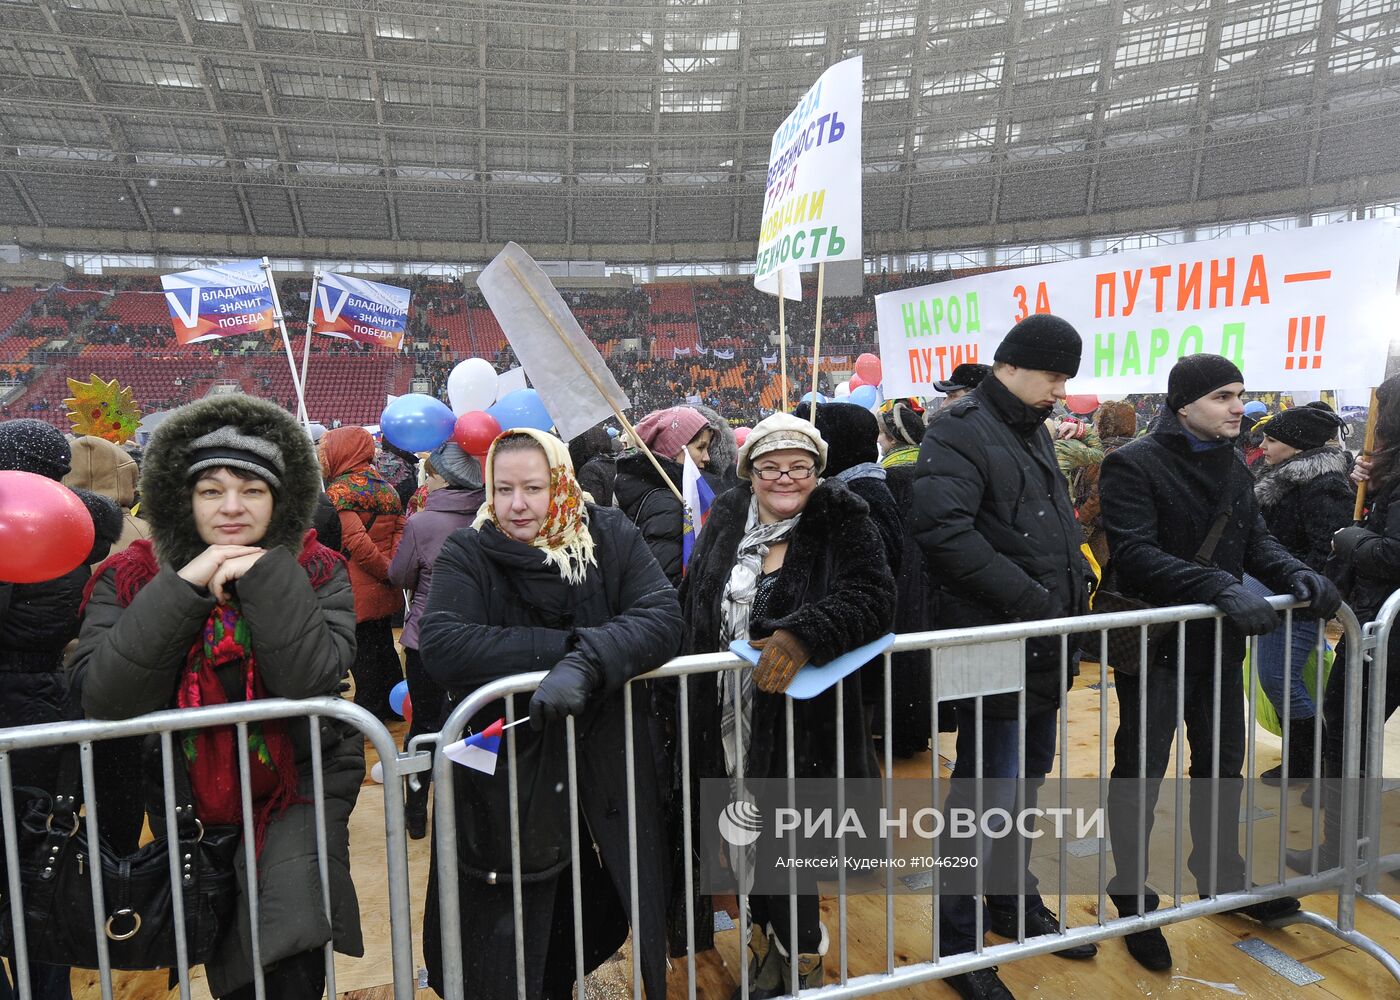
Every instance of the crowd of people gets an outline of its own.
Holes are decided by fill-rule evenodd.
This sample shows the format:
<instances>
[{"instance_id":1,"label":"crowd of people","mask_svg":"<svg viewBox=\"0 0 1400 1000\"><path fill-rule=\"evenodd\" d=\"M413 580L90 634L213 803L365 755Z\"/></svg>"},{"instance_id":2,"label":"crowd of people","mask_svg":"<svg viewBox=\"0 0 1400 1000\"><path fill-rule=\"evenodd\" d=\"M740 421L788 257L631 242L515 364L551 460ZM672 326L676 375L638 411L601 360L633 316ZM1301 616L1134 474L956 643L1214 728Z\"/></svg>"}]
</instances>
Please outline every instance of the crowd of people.
<instances>
[{"instance_id":1,"label":"crowd of people","mask_svg":"<svg viewBox=\"0 0 1400 1000\"><path fill-rule=\"evenodd\" d=\"M667 956L713 947L712 899L685 879L681 761L694 779L784 778L790 741L803 778L881 778L879 740L902 759L933 758L937 728L956 732L956 759L943 810L1029 809L1055 760L1066 689L1099 642L1034 637L1024 643L1024 692L932 706L926 656L896 656L888 723L878 659L808 700L784 696L803 667L825 664L886 634L1086 616L1097 592L1156 606L1213 603L1224 617L1187 624L1181 665L1176 642L1148 642L1142 663L1112 662L1119 715L1107 812L1115 868L1107 891L1121 916L1158 907L1143 854L1183 700L1191 763L1189 871L1203 895L1249 891L1237 824L1246 735L1241 665L1248 636L1259 636L1257 674L1290 733L1281 765L1259 777L1310 789L1323 813L1322 864L1340 858L1341 783L1342 743L1343 673L1309 691L1301 671L1345 597L1364 622L1399 585L1400 379L1380 386L1373 454L1344 451L1342 419L1321 403L1246 421L1244 376L1226 357L1201 354L1176 361L1163 399L1103 403L1092 416L1064 410L1066 382L1080 371L1082 338L1065 320L1037 314L1007 332L991 365L962 365L939 387L944 400L892 399L873 410L842 402L769 413L738 439L733 425L763 387L749 368L634 359L628 392L647 414L628 437L599 426L567 443L538 429L506 430L478 457L449 440L424 458L349 425L312 437L281 406L244 395L214 396L175 410L138 457L127 450L26 419L0 421L0 467L71 483L92 514L96 543L84 564L50 582L0 584L1 723L127 718L162 709L344 693L381 720L394 717L390 691L405 676L415 715L409 737L435 731L461 699L496 679L543 670L537 690L514 700L516 803L503 776L463 770L455 777L456 865L464 975L476 997L567 997L575 976L572 875L581 880L585 969L598 967L630 938L647 998L666 996ZM365 766L360 735L328 722L315 749L304 727L275 722L251 726L246 747L226 728L198 730L183 752L200 820L208 826L244 820L236 772L248 767L262 917L260 959L268 997L315 998L324 988L323 947L356 956L365 950L347 836ZM1010 938L1060 934L1060 920L1039 895L1024 830L1005 838L944 840L943 852L969 863L938 872L941 954L976 950L980 926ZM826 982L829 940L815 880L801 880L794 917L787 896L749 895L749 997L784 997ZM216 998L252 997L254 972L247 909L244 904L205 968ZM675 678L624 687L678 654L723 652L739 639L758 651L755 666L695 675L682 701ZM444 860L433 846L423 938L430 986L445 991L439 906ZM1148 971L1173 967L1167 935L1150 927L1126 935L1126 950ZM1012 994L992 968L946 979L962 998L1005 1000ZM118 793L102 810L112 842L131 842L144 811ZM570 843L565 719L576 725L581 845ZM977 900L955 872L975 863L1022 882ZM15 754L22 784L51 786L58 752ZM716 499L697 537L682 497L688 478L700 477ZM320 780L330 847L322 886L310 789ZM410 837L429 831L427 783L404 793ZM1280 895L1231 910L1259 921L1289 916L1300 903ZM42 1000L67 998L67 969L39 965L33 984ZM1276 593L1304 602L1287 636L1266 598ZM139 744L104 764L130 776L144 767ZM515 940L512 863L520 864L522 941ZM1357 482L1370 489L1367 520L1351 526ZM507 713L498 700L469 721L479 731ZM1056 955L1088 961L1098 946L1071 942ZM507 817L518 804L522 821L515 859ZM695 903L695 938L685 937L685 897ZM719 312L728 325L745 297L735 295ZM628 788L625 733L639 765ZM249 891L240 851L238 893ZM1308 850L1287 862L1310 870Z\"/></svg>"}]
</instances>

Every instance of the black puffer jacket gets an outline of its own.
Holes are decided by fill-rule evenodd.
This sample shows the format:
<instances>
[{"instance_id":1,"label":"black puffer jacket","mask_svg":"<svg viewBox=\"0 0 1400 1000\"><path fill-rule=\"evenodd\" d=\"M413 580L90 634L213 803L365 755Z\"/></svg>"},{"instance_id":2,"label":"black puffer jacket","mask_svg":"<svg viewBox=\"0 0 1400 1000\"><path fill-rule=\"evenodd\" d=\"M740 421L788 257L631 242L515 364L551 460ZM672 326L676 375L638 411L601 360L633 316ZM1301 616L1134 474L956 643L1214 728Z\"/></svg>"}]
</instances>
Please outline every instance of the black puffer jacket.
<instances>
[{"instance_id":1,"label":"black puffer jacket","mask_svg":"<svg viewBox=\"0 0 1400 1000\"><path fill-rule=\"evenodd\" d=\"M954 628L1080 615L1087 609L1086 563L1079 549L1082 538L1042 415L1026 406L991 375L980 386L929 422L916 467L909 526L928 563L930 578L938 586L938 626ZM1060 663L1058 638L1048 637L1027 642L1026 680L1027 712L1032 713L1058 707ZM983 708L991 716L1015 718L1018 710L1014 693L988 697Z\"/></svg>"},{"instance_id":2,"label":"black puffer jacket","mask_svg":"<svg viewBox=\"0 0 1400 1000\"><path fill-rule=\"evenodd\" d=\"M1225 588L1240 581L1246 571L1279 593L1286 593L1291 574L1308 568L1270 534L1255 499L1254 480L1235 448L1227 445L1195 452L1175 414L1164 410L1148 434L1106 457L1099 484L1102 509L1116 583L1124 592L1157 606L1212 602ZM1187 625L1187 670L1209 671L1214 661L1214 620L1201 620ZM1210 566L1197 565L1195 558L1221 508L1231 512ZM1227 620L1223 632L1222 656L1225 662L1241 662L1245 639Z\"/></svg>"},{"instance_id":3,"label":"black puffer jacket","mask_svg":"<svg viewBox=\"0 0 1400 1000\"><path fill-rule=\"evenodd\" d=\"M426 672L447 691L451 702L498 678L552 668L568 653L583 655L604 679L587 712L577 720L580 810L622 904L583 908L590 936L618 947L627 935L627 922L600 924L629 911L627 778L622 688L628 679L662 665L679 648L682 626L676 595L635 529L619 510L587 505L597 564L579 586L568 585L537 549L506 537L492 525L456 531L445 543L434 567L432 591L419 627L420 650ZM523 726L515 730L520 812L522 882L540 882L560 875L570 861L565 726L552 725L539 732ZM644 689L633 686L633 710L636 757L638 854L644 977L649 998L665 994L665 845L653 769ZM464 903L477 899L472 885L510 879L508 783L503 772L489 776L463 768L455 773L459 878ZM431 984L441 992L442 976L435 862L425 916L424 940ZM512 948L510 902L497 921L502 933L498 940L462 942L464 948ZM470 723L478 730L505 714L503 701L486 706ZM552 910L526 913L527 938L540 924L548 935ZM528 697L516 698L516 718L528 715ZM588 960L595 965L612 953L604 946ZM573 951L559 957L572 969Z\"/></svg>"},{"instance_id":4,"label":"black puffer jacket","mask_svg":"<svg viewBox=\"0 0 1400 1000\"><path fill-rule=\"evenodd\" d=\"M1332 550L1332 537L1336 531L1351 524L1354 511L1355 491L1349 476L1351 463L1345 453L1335 447L1323 447L1301 453L1273 467L1267 467L1255 484L1255 495L1270 533L1294 555L1316 570L1322 570Z\"/></svg>"},{"instance_id":5,"label":"black puffer jacket","mask_svg":"<svg viewBox=\"0 0 1400 1000\"><path fill-rule=\"evenodd\" d=\"M1369 499L1367 511L1361 525L1345 527L1334 538L1338 577L1344 580L1343 593L1360 622L1375 621L1381 608L1400 585L1400 479L1392 479ZM1400 665L1400 628L1392 633L1390 666Z\"/></svg>"},{"instance_id":6,"label":"black puffer jacket","mask_svg":"<svg viewBox=\"0 0 1400 1000\"><path fill-rule=\"evenodd\" d=\"M684 509L682 503L644 453L635 450L617 459L614 487L615 503L639 529L649 549L673 586L679 586L682 576L682 544ZM682 481L683 469L680 463L657 456L657 461L678 490Z\"/></svg>"}]
</instances>

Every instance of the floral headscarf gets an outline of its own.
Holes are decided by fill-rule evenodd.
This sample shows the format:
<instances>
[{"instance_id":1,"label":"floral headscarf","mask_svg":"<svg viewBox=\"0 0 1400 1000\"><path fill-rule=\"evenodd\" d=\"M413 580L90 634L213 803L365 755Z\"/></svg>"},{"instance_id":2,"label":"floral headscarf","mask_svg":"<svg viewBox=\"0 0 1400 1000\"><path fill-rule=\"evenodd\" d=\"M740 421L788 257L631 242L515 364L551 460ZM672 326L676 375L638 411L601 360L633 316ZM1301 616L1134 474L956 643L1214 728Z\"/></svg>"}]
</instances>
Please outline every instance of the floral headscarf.
<instances>
[{"instance_id":1,"label":"floral headscarf","mask_svg":"<svg viewBox=\"0 0 1400 1000\"><path fill-rule=\"evenodd\" d=\"M472 525L478 530L489 521L505 534L505 530L494 510L494 462L497 446L509 437L528 436L544 450L550 472L550 501L543 525L531 545L544 551L546 562L557 567L566 582L577 585L585 579L589 567L597 564L585 504L593 498L578 485L568 450L562 441L550 434L529 428L518 428L503 433L493 442L484 464L485 498Z\"/></svg>"}]
</instances>

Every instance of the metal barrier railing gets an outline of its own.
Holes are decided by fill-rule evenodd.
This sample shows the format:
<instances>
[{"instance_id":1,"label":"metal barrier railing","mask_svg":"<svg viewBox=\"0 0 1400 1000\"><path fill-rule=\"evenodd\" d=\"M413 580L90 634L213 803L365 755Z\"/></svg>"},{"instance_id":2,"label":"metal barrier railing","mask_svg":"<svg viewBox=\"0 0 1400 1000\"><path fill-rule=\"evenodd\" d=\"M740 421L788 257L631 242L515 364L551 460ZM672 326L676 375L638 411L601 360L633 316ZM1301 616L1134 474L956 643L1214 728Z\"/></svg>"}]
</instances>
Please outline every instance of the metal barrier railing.
<instances>
[{"instance_id":1,"label":"metal barrier railing","mask_svg":"<svg viewBox=\"0 0 1400 1000\"><path fill-rule=\"evenodd\" d=\"M1171 858L1170 904L1151 912L1144 907L1146 887L1136 888L1137 914L1109 918L1108 846L1100 835L1094 893L1070 893L1066 877L1068 848L1062 843L1050 865L1058 871L1059 933L1027 937L1023 902L1016 911L1016 941L984 944L981 907L976 907L976 944L970 952L940 953L941 886L933 881L933 930L927 959L896 964L894 868L885 865L885 967L852 971L845 861L837 868L836 982L820 991L825 998L868 996L1289 895L1331 891L1338 896L1335 918L1307 912L1286 917L1282 922L1309 923L1378 958L1399 981L1400 966L1384 947L1355 930L1355 904L1358 896L1400 919L1400 907L1376 892L1376 878L1386 868L1400 867L1400 856L1380 854L1380 776L1382 763L1387 642L1400 608L1399 594L1364 632L1346 607L1339 614L1347 653L1335 666L1347 679L1341 781L1366 793L1343 796L1337 867L1289 877L1280 858L1288 825L1288 795L1280 793L1279 869L1260 883L1219 892L1221 844L1212 840L1201 899L1183 902L1187 625L1210 629L1214 623L1214 663L1207 711L1212 746L1209 775L1220 775L1224 670L1233 666L1222 657L1223 623L1219 611L1209 604L899 636L880 663L862 669L882 671L883 774L886 801L894 796L894 655L919 652L928 655L929 724L936 735L939 703L960 700L979 735L984 728L985 698L1012 694L1016 702L1016 773L1026 775L1027 731L1026 643L1052 639L1058 645L1059 699L1056 731L1063 777L1067 742L1072 644L1099 647L1097 803L1106 809L1112 786L1109 781L1108 629L1138 628L1141 676L1149 687L1174 679L1175 777L1177 778ZM319 734L322 719L354 725L376 749L385 765L384 828L394 997L407 1000L414 994L406 838L400 780L429 767L419 746L436 740L441 746L459 740L470 718L504 698L507 722L517 721L510 695L531 692L543 673L506 677L472 692L456 706L439 731L400 754L388 730L363 709L336 698L264 701L164 712L118 722L65 722L0 731L0 813L4 823L10 909L15 938L13 958L21 997L32 997L22 907L11 754L36 748L78 744L90 838L101 802L93 771L93 745L108 739L155 734L161 737L166 833L174 845L173 733L202 727L233 725L245 742L248 724L277 718ZM627 777L628 898L621 901L636 929L640 915L637 768L652 765L638 759L633 705L635 680L675 685L685 884L695 885L695 773L693 773L691 711L693 678L740 669L746 662L728 653L675 658L660 669L636 679L617 695L623 702L624 752L616 764ZM465 996L457 864L456 769L451 760L439 752L433 764L443 987L450 1000ZM580 877L579 747L574 719L565 720L574 973L585 991L584 910ZM502 751L509 803L512 914L518 996L525 997L524 913L521 893L521 801L516 767L517 729L507 730ZM326 819L319 738L311 738L321 903L330 920ZM847 771L844 693L841 685L832 690L837 789L845 789ZM1148 663L1147 626L1165 623L1175 627L1175 662ZM1255 871L1256 794L1252 782L1246 785L1242 826L1246 876ZM686 973L688 996L697 997L694 893L685 892ZM1097 896L1097 920L1085 926L1066 926L1066 905L1071 896ZM787 946L790 983L798 980L797 904L793 875L787 896L792 931ZM247 759L239 770L244 805L244 857L255 872ZM177 893L174 894L181 1000L190 998L190 977ZM784 699L786 781L796 782L792 699ZM256 877L249 899L256 995L266 995L258 954ZM1254 722L1257 696L1246 697L1246 780L1255 770ZM750 907L739 852L740 949L750 939ZM927 801L942 803L943 784L962 779L941 777L935 753L929 772ZM642 962L634 933L630 982L633 996L644 996ZM1209 805L1213 832L1221 815L1221 781L1210 782ZM106 949L99 945L102 997L114 995ZM1138 725L1139 780L1147 779L1146 725ZM105 919L101 880L93 880L95 927ZM1289 597L1271 598L1289 628L1296 605ZM325 947L328 994L336 995L331 945ZM1148 873L1148 836L1139 838L1138 869ZM1018 854L1017 895L1024 898L1026 854ZM742 990L750 988L748 962L741 956L738 978ZM979 745L974 774L979 795L985 772ZM171 880L179 881L179 859L170 849ZM1373 681L1364 694L1359 679L1369 663ZM892 833L884 833L884 859L893 855ZM1321 759L1321 730L1314 736L1313 760ZM1059 807L1068 805L1066 782L1059 782ZM1320 810L1313 813L1313 840L1318 841ZM975 895L984 891L983 871L976 872ZM1364 751L1361 725L1363 707L1368 714ZM1016 806L1025 805L1025 786L1018 788ZM1149 697L1137 699L1143 722ZM1288 706L1280 714L1288 734Z\"/></svg>"},{"instance_id":2,"label":"metal barrier railing","mask_svg":"<svg viewBox=\"0 0 1400 1000\"><path fill-rule=\"evenodd\" d=\"M392 736L372 714L343 699L326 697L300 700L273 699L208 707L162 711L123 721L63 722L0 730L0 797L14 954L11 958L21 1000L33 997L24 913L25 886L21 882L11 755L17 752L76 744L79 749L86 831L90 844L100 837L97 819L103 797L94 778L94 746L109 739L159 735L163 783L163 808L171 879L178 980L181 1000L190 1000L191 986L177 829L174 769L177 765L173 734L216 726L236 726L238 746L248 746L248 724L276 720L308 725L321 906L329 926L333 926L321 736L322 720L336 720L354 727L377 749L388 770L402 774L427 767L427 759L401 758ZM395 1000L412 1000L414 978L403 796L398 781L387 780L384 786L385 850ZM246 904L249 918L255 995L261 1000L266 997L260 942L258 861L254 847L252 797L247 753L240 754L239 780L243 820L241 845L248 872ZM102 1000L113 998L112 971L104 926L108 917L102 878L93 878L91 891ZM328 941L324 948L328 996L336 996L333 943ZM134 794L130 788L104 790L125 795Z\"/></svg>"},{"instance_id":3,"label":"metal barrier railing","mask_svg":"<svg viewBox=\"0 0 1400 1000\"><path fill-rule=\"evenodd\" d=\"M1306 922L1375 955L1400 981L1400 967L1384 948L1354 930L1357 853L1344 851L1338 868L1289 877L1282 858L1289 802L1282 792L1277 877L1219 892L1220 843L1211 835L1209 872L1199 900L1183 902L1183 794L1188 623L1214 621L1210 775L1221 775L1223 617L1213 605L1192 605L1069 619L1013 624L899 636L883 658L884 783L893 788L892 655L920 650L929 654L932 727L936 735L939 702L970 699L977 733L982 733L985 697L1011 693L1017 697L1017 774L1026 775L1026 642L1034 639L1058 638L1060 682L1058 746L1066 747L1071 637L1097 632L1100 655L1099 803L1106 807L1109 795L1108 629L1139 628L1142 674L1148 685L1161 682L1163 666L1149 669L1147 626L1165 623L1175 626L1175 738L1176 812L1170 906L1144 913L1144 884L1137 888L1137 914L1108 918L1107 845L1100 840L1096 924L1066 928L1065 847L1058 854L1060 933L1026 938L1024 900L1017 913L1017 941L1006 945L984 945L981 906L976 907L976 946L966 954L939 954L939 888L935 881L931 960L896 967L892 868L886 864L885 969L856 976L850 974L845 856L836 876L840 927L836 985L824 987L821 996L852 997L870 995L1224 911L1281 897L1334 890L1338 899L1336 919L1312 913L1295 914L1278 922ZM453 763L440 753L434 765L435 817L444 986L448 1000L464 997L460 930ZM686 883L695 884L689 677L738 669L746 662L728 653L680 657L640 679L679 684L678 733ZM511 695L530 693L545 674L531 673L500 679L475 691L456 705L437 736L444 744L459 740L472 717L501 698L507 723L516 721ZM520 865L519 793L515 768L515 729L505 733L512 855L512 888L518 996L526 997ZM574 965L583 996L582 904L578 875L579 792L574 720L566 724L568 803L573 852ZM630 911L635 931L638 909L635 775L630 684L623 691L628 730L625 766L628 775ZM1242 822L1247 877L1253 876L1255 848L1254 729L1256 698L1252 691L1246 701L1247 802ZM1352 684L1346 706L1344 777L1360 776L1360 686ZM1346 637L1346 657L1333 668L1357 677L1370 642L1345 606L1338 615ZM697 996L693 894L686 893L688 994ZM838 786L845 782L843 691L839 683L834 690ZM1350 795L1341 819L1343 843L1356 843L1360 805ZM792 984L797 981L796 895L790 884L789 903L793 929L787 952ZM749 909L739 852L740 949L749 939ZM786 699L787 777L793 781L792 699ZM1297 602L1285 596L1269 599L1290 629ZM1222 781L1210 782L1211 830L1218 829ZM1138 726L1139 779L1146 785L1147 727ZM641 962L634 950L631 979L634 997L642 997ZM932 802L940 800L940 777L935 763L928 777ZM739 979L742 990L749 990L748 963L741 953ZM984 771L979 745L976 773L979 797ZM1140 870L1146 872L1147 836L1141 837ZM1321 756L1321 729L1314 738L1314 760ZM1145 693L1137 700L1145 721L1148 698ZM1024 854L1017 882L1024 895ZM978 897L984 886L980 869L975 879ZM1287 736L1289 714L1286 702L1282 715ZM1066 791L1062 780L1059 799L1064 807Z\"/></svg>"},{"instance_id":4,"label":"metal barrier railing","mask_svg":"<svg viewBox=\"0 0 1400 1000\"><path fill-rule=\"evenodd\" d=\"M1365 652L1369 661L1364 692L1347 691L1348 696L1365 697L1365 756L1359 807L1361 811L1360 842L1353 838L1340 841L1343 852L1355 853L1359 872L1358 895L1369 904L1400 921L1400 903L1380 892L1378 882L1381 873L1400 871L1400 851L1386 852L1383 842L1384 818L1382 811L1382 793L1384 789L1385 741L1384 728L1387 716L1387 697L1389 689L1390 647L1400 615L1400 592L1395 592L1384 604L1373 621L1365 626ZM1346 852L1349 846L1357 848L1354 852ZM1343 816L1350 804L1344 803ZM1392 970L1399 980L1400 973Z\"/></svg>"}]
</instances>

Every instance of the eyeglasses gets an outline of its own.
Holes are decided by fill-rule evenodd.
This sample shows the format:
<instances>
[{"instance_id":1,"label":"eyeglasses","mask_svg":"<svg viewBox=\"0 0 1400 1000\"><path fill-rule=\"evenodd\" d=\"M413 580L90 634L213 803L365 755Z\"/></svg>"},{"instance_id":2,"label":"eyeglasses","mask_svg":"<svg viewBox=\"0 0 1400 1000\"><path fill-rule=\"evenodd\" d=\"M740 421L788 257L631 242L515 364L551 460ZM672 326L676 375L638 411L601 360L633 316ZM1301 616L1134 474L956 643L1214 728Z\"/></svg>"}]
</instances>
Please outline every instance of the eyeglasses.
<instances>
[{"instance_id":1,"label":"eyeglasses","mask_svg":"<svg viewBox=\"0 0 1400 1000\"><path fill-rule=\"evenodd\" d=\"M754 477L765 482L776 482L786 475L791 481L801 481L811 478L815 473L815 466L801 465L785 470L771 467L757 468L753 470Z\"/></svg>"}]
</instances>

